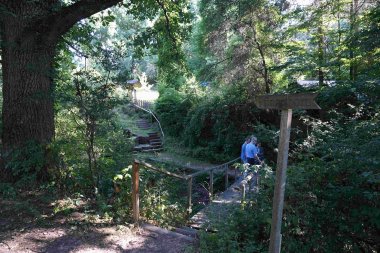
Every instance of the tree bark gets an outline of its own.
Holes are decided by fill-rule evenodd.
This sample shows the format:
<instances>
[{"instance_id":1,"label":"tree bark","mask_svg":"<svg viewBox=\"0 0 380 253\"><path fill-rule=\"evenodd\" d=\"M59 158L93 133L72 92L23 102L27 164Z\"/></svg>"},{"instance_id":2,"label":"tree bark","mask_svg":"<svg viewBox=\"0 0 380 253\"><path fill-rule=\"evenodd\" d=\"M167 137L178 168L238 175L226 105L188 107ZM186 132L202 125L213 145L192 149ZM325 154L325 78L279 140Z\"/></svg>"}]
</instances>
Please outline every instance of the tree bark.
<instances>
[{"instance_id":1,"label":"tree bark","mask_svg":"<svg viewBox=\"0 0 380 253\"><path fill-rule=\"evenodd\" d=\"M350 36L349 49L350 65L349 70L350 78L351 82L356 80L357 72L357 65L355 62L355 55L354 51L356 46L357 46L357 42L355 37L358 30L357 23L356 18L357 20L358 4L358 0L352 0L350 4Z\"/></svg>"},{"instance_id":2,"label":"tree bark","mask_svg":"<svg viewBox=\"0 0 380 253\"><path fill-rule=\"evenodd\" d=\"M321 88L324 84L324 74L323 70L324 60L324 37L323 30L322 26L323 26L322 22L321 22L317 30L318 32L318 77L319 85Z\"/></svg>"},{"instance_id":3,"label":"tree bark","mask_svg":"<svg viewBox=\"0 0 380 253\"><path fill-rule=\"evenodd\" d=\"M33 142L37 145L41 145L45 149L54 137L54 125L53 72L53 65L56 46L61 36L65 33L78 21L116 4L122 0L81 0L69 6L61 6L59 0L39 1L26 1L0 0L0 23L3 77L3 116L2 149L4 162L6 167L8 162L12 160L12 152L26 146L27 143Z\"/></svg>"},{"instance_id":4,"label":"tree bark","mask_svg":"<svg viewBox=\"0 0 380 253\"><path fill-rule=\"evenodd\" d=\"M258 41L256 29L254 24L251 25L251 26L253 30L253 38L260 55L263 67L263 74L265 85L265 90L268 95L270 92L270 87L271 81L269 78L268 67L266 63L265 57L264 50L262 46Z\"/></svg>"}]
</instances>

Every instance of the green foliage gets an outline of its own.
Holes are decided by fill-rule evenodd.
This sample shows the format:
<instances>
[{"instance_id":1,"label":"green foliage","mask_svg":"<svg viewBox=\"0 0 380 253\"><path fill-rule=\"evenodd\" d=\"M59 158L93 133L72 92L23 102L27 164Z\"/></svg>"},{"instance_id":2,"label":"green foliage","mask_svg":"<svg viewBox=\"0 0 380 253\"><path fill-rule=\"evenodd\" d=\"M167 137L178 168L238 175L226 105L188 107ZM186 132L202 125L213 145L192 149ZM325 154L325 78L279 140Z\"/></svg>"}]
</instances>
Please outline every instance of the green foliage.
<instances>
[{"instance_id":1,"label":"green foliage","mask_svg":"<svg viewBox=\"0 0 380 253\"><path fill-rule=\"evenodd\" d=\"M307 149L307 153L300 152L300 162L289 169L288 199L288 204L286 210L285 236L288 242L285 246L288 251L299 250L301 244L303 249L307 250L330 252L336 251L345 252L354 252L360 250L367 252L376 249L376 234L380 224L378 222L380 215L378 185L380 179L378 166L380 154L378 147L380 142L379 129L379 115L378 114L366 121L353 120L342 125L319 122L313 122L313 131L307 142L303 143L303 148Z\"/></svg>"},{"instance_id":2,"label":"green foliage","mask_svg":"<svg viewBox=\"0 0 380 253\"><path fill-rule=\"evenodd\" d=\"M178 90L184 84L183 77L187 71L185 56L182 49L183 42L188 36L191 29L190 22L192 18L192 13L190 10L190 1L186 0L182 0L174 2L166 0L160 1L133 1L130 10L132 14L142 20L148 19L153 20L153 26L146 29L136 36L135 43L137 47L137 53L140 55L149 48L157 54L158 58L156 63L158 70L158 80L160 84Z\"/></svg>"},{"instance_id":3,"label":"green foliage","mask_svg":"<svg viewBox=\"0 0 380 253\"><path fill-rule=\"evenodd\" d=\"M254 117L255 109L243 104L247 91L241 86L238 85L218 90L218 94L200 99L194 99L190 96L186 96L172 90L162 95L157 102L156 107L156 111L168 133L173 136L181 137L177 139L192 151L187 155L214 161L224 161L237 156L243 139L249 134L253 127L249 120Z\"/></svg>"},{"instance_id":4,"label":"green foliage","mask_svg":"<svg viewBox=\"0 0 380 253\"><path fill-rule=\"evenodd\" d=\"M10 183L0 183L0 196L5 199L13 199L17 196L17 192L13 185Z\"/></svg>"},{"instance_id":5,"label":"green foliage","mask_svg":"<svg viewBox=\"0 0 380 253\"><path fill-rule=\"evenodd\" d=\"M282 32L280 29L283 22L279 8L272 2L264 0L247 0L234 2L221 0L214 0L210 1L199 1L199 14L201 17L197 23L194 35L193 40L196 45L193 52L188 55L192 63L197 63L197 65L192 65L199 81L206 81L215 83L217 86L230 85L237 82L243 84L250 89L250 94L268 92L272 89L273 83L273 79L278 75L278 71L272 71L272 67L280 62L282 57L281 44L281 37Z\"/></svg>"},{"instance_id":6,"label":"green foliage","mask_svg":"<svg viewBox=\"0 0 380 253\"><path fill-rule=\"evenodd\" d=\"M320 101L325 109L330 109L323 120L307 116L302 117L307 129L302 128L298 131L304 131L304 137L297 135L296 145L290 155L290 165L288 170L282 232L282 251L289 252L370 252L377 250L377 232L379 228L380 206L379 186L380 142L380 121L378 91L378 84L362 82L352 84L341 84L331 88L322 89ZM273 175L263 173L261 178L260 191L252 201L242 206L242 210L231 211L231 218L226 222L216 222L219 233L215 235L203 234L201 240L202 252L267 252L268 245L273 189Z\"/></svg>"},{"instance_id":7,"label":"green foliage","mask_svg":"<svg viewBox=\"0 0 380 253\"><path fill-rule=\"evenodd\" d=\"M132 167L133 166L129 165L114 176L113 181L115 193L115 198L113 204L112 202L112 207L114 211L114 216L117 220L124 219L124 220L130 217L131 207L132 207L131 198L132 191L131 190L132 181L131 180L132 176L131 175Z\"/></svg>"},{"instance_id":8,"label":"green foliage","mask_svg":"<svg viewBox=\"0 0 380 253\"><path fill-rule=\"evenodd\" d=\"M205 89L203 96L196 94L202 94L196 89L190 89L185 93L181 93L168 89L161 91L161 96L156 104L156 112L160 119L166 132L172 137L176 138L176 141L171 142L176 148L171 151L180 154L199 158L210 161L220 162L235 158L239 155L241 145L246 136L254 134L259 138L263 145L265 150L270 150L268 158L273 159L272 151L277 145L277 138L278 136L277 127L269 126L259 122L263 116L262 122L268 123L265 114L259 111L253 103L245 103L250 94L244 84L239 83L235 85L226 87L213 87Z\"/></svg>"},{"instance_id":9,"label":"green foliage","mask_svg":"<svg viewBox=\"0 0 380 253\"><path fill-rule=\"evenodd\" d=\"M183 94L171 88L165 88L156 102L155 111L158 114L163 127L168 134L174 136L178 136L182 133L187 115L192 105L192 101Z\"/></svg>"},{"instance_id":10,"label":"green foliage","mask_svg":"<svg viewBox=\"0 0 380 253\"><path fill-rule=\"evenodd\" d=\"M187 209L186 202L187 185L184 180L171 177L152 171L153 170L142 169L141 174L141 190L140 199L142 216L149 220L153 220L162 226L180 226L185 224L187 216L186 209ZM164 170L175 171L175 169L165 165Z\"/></svg>"},{"instance_id":11,"label":"green foliage","mask_svg":"<svg viewBox=\"0 0 380 253\"><path fill-rule=\"evenodd\" d=\"M33 141L28 141L23 147L15 149L9 154L3 154L4 158L11 157L11 160L7 160L3 173L4 173L6 178L8 173L9 174L8 178L14 183L16 187L22 187L20 188L30 189L37 185L42 181L46 181L51 179L53 169L48 167L53 165L55 161L56 157L56 152L51 144L48 148L46 145L42 145Z\"/></svg>"}]
</instances>

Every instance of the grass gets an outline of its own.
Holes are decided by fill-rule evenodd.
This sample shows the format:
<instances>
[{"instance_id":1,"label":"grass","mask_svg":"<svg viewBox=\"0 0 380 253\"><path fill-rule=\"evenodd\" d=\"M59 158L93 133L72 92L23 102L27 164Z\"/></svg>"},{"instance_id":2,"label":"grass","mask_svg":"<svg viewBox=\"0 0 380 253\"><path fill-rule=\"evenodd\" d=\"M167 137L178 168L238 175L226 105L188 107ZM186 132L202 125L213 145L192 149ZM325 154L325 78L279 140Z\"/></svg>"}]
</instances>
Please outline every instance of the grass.
<instances>
[{"instance_id":1,"label":"grass","mask_svg":"<svg viewBox=\"0 0 380 253\"><path fill-rule=\"evenodd\" d=\"M119 124L125 129L129 129L132 133L138 136L148 137L148 133L154 131L152 132L158 131L158 128L157 123L152 124L151 128L147 130L141 129L137 126L137 120L144 118L150 121L150 116L149 114L142 111L141 112L137 112L135 108L131 108L127 106L122 106L118 108L117 107L116 112L118 119Z\"/></svg>"}]
</instances>

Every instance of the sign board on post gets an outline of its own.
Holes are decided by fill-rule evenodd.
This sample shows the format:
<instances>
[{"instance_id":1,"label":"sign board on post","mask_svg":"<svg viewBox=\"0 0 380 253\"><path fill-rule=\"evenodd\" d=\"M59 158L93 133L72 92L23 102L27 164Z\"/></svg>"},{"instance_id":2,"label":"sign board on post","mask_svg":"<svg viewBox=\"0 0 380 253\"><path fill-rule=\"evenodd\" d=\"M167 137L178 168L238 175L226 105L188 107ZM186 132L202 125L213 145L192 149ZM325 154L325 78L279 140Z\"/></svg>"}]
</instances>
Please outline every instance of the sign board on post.
<instances>
[{"instance_id":1,"label":"sign board on post","mask_svg":"<svg viewBox=\"0 0 380 253\"><path fill-rule=\"evenodd\" d=\"M255 103L258 108L263 109L276 109L281 110L280 137L278 151L275 188L274 191L272 217L269 253L279 253L281 249L281 230L285 188L286 178L286 173L288 158L289 144L291 124L292 114L292 109L321 109L315 102L314 99L317 95L316 93L302 93L300 94L268 95L259 96L255 98Z\"/></svg>"}]
</instances>

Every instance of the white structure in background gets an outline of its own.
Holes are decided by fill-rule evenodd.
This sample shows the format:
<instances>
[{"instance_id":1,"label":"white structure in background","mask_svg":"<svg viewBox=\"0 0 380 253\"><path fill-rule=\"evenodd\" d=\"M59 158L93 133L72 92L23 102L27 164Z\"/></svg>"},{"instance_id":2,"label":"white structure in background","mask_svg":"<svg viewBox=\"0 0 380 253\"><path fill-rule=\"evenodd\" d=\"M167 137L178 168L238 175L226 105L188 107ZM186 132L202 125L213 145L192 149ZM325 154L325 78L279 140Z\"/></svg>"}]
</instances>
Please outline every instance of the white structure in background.
<instances>
[{"instance_id":1,"label":"white structure in background","mask_svg":"<svg viewBox=\"0 0 380 253\"><path fill-rule=\"evenodd\" d=\"M297 84L305 88L314 87L319 85L319 81L317 80L297 80ZM335 86L336 84L336 82L332 80L324 80L324 82L323 83L330 87Z\"/></svg>"},{"instance_id":2,"label":"white structure in background","mask_svg":"<svg viewBox=\"0 0 380 253\"><path fill-rule=\"evenodd\" d=\"M133 80L128 80L127 83L126 87L128 91L128 96L129 96L135 101L137 100L136 89L136 88L140 88L142 86L138 79L131 79Z\"/></svg>"},{"instance_id":3,"label":"white structure in background","mask_svg":"<svg viewBox=\"0 0 380 253\"><path fill-rule=\"evenodd\" d=\"M152 89L153 85L149 85L147 81L146 75L142 74L144 75L141 75L141 79L139 80L135 79L129 80L127 82L126 88L127 86L129 96L135 101L140 100L144 101L153 102L158 98L159 94L157 90Z\"/></svg>"}]
</instances>

